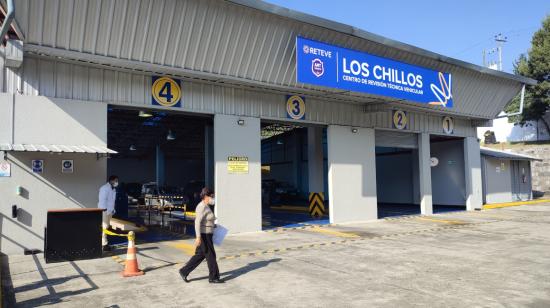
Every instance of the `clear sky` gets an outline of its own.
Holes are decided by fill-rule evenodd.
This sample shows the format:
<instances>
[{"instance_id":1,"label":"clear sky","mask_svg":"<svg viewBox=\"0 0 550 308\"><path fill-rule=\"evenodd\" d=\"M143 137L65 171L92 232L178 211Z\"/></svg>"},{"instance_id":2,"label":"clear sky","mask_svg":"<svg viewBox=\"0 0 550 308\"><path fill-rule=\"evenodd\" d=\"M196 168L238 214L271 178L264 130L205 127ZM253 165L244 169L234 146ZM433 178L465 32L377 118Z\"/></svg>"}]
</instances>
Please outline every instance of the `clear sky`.
<instances>
[{"instance_id":1,"label":"clear sky","mask_svg":"<svg viewBox=\"0 0 550 308\"><path fill-rule=\"evenodd\" d=\"M354 26L373 33L445 55L479 65L482 65L482 50L495 48L494 36L499 33L509 37L503 48L503 69L508 72L512 71L514 59L528 50L533 33L540 28L543 18L550 14L550 0L420 0L362 0L268 0L268 2L295 10L329 19Z\"/></svg>"}]
</instances>

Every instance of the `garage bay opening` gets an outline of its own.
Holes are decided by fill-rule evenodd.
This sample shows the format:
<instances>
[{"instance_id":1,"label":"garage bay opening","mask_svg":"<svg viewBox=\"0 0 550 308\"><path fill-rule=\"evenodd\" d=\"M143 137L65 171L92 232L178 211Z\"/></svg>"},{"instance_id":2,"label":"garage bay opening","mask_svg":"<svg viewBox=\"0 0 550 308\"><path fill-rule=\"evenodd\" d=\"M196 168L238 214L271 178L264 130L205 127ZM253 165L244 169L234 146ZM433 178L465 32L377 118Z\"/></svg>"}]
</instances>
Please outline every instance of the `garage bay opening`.
<instances>
[{"instance_id":1,"label":"garage bay opening","mask_svg":"<svg viewBox=\"0 0 550 308\"><path fill-rule=\"evenodd\" d=\"M376 151L376 178L377 186L378 218L395 216L420 214L420 197L419 180L418 139L416 134L377 130L375 133Z\"/></svg>"},{"instance_id":2,"label":"garage bay opening","mask_svg":"<svg viewBox=\"0 0 550 308\"><path fill-rule=\"evenodd\" d=\"M196 116L160 111L125 109L108 107L108 147L118 152L108 160L107 169L108 174L114 174L119 176L120 185L117 189L115 224L135 226L141 230L146 230L138 239L150 241L169 239L183 235L194 236L193 213L196 204L200 201L199 194L203 186L213 187L213 126L211 117Z\"/></svg>"},{"instance_id":3,"label":"garage bay opening","mask_svg":"<svg viewBox=\"0 0 550 308\"><path fill-rule=\"evenodd\" d=\"M262 197L262 223L264 229L299 226L309 224L329 224L327 185L327 146L326 129L318 126L301 126L272 122L262 122L261 129Z\"/></svg>"}]
</instances>

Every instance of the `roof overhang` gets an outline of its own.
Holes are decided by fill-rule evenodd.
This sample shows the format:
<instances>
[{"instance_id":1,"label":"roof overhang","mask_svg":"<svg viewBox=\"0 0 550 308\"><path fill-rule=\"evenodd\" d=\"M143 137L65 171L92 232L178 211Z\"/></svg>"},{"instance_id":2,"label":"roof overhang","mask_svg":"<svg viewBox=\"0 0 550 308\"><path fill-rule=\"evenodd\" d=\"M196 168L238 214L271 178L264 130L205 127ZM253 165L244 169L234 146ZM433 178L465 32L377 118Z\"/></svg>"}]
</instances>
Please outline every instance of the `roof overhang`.
<instances>
[{"instance_id":1,"label":"roof overhang","mask_svg":"<svg viewBox=\"0 0 550 308\"><path fill-rule=\"evenodd\" d=\"M79 145L55 145L33 144L16 144L2 143L0 146L0 151L9 152L37 152L60 153L71 153L94 154L117 154L117 152L108 148L101 146Z\"/></svg>"},{"instance_id":2,"label":"roof overhang","mask_svg":"<svg viewBox=\"0 0 550 308\"><path fill-rule=\"evenodd\" d=\"M509 152L505 151L501 151L484 147L480 148L481 155L487 156L499 159L514 160L535 161L542 161L542 159L526 155Z\"/></svg>"}]
</instances>

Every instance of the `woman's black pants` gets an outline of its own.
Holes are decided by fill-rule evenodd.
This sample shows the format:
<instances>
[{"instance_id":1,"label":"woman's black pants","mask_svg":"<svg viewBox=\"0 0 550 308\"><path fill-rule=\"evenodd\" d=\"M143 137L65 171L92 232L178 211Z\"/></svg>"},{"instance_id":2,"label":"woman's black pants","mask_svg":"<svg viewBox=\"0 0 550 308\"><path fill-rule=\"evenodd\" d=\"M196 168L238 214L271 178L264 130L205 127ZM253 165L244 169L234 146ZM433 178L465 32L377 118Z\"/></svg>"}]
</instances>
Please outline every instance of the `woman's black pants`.
<instances>
[{"instance_id":1,"label":"woman's black pants","mask_svg":"<svg viewBox=\"0 0 550 308\"><path fill-rule=\"evenodd\" d=\"M209 271L209 280L214 280L220 278L219 271L216 259L216 254L213 243L213 234L207 234L201 233L201 245L195 249L195 254L180 271L184 276L187 276L206 258Z\"/></svg>"}]
</instances>

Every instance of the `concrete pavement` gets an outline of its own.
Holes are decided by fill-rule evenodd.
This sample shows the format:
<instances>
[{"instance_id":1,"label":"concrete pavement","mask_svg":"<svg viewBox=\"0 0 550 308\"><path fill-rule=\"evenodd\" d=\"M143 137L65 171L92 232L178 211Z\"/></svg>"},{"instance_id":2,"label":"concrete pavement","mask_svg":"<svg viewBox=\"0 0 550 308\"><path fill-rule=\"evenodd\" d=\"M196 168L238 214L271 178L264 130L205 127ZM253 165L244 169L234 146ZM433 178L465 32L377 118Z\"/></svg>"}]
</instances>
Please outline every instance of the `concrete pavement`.
<instances>
[{"instance_id":1,"label":"concrete pavement","mask_svg":"<svg viewBox=\"0 0 550 308\"><path fill-rule=\"evenodd\" d=\"M177 272L192 251L192 240L177 240L139 245L139 262L146 275L134 278L120 278L124 249L104 259L45 264L42 256L13 256L4 259L3 274L4 294L8 307L32 307L49 304L61 307L332 307L406 307L419 306L442 307L550 307L550 203L474 212L456 212L430 216L415 216L385 219L368 223L302 228L230 236L218 251L220 270L227 283L223 285L208 285L206 263L189 276L193 281L188 284L182 282Z\"/></svg>"}]
</instances>

